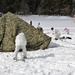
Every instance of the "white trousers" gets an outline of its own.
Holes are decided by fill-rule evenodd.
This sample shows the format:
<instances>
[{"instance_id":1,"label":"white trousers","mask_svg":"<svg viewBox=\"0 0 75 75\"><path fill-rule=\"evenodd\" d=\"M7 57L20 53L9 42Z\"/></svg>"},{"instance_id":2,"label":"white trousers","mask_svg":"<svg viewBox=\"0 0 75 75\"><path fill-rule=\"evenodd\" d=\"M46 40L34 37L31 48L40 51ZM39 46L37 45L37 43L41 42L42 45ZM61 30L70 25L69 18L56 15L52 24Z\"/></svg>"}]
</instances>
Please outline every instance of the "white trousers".
<instances>
[{"instance_id":1,"label":"white trousers","mask_svg":"<svg viewBox=\"0 0 75 75\"><path fill-rule=\"evenodd\" d=\"M17 56L20 49L22 49L23 54L22 59L22 61L25 57L26 59L27 54L26 50L26 46L24 45L17 45L15 48L15 58L17 61Z\"/></svg>"}]
</instances>

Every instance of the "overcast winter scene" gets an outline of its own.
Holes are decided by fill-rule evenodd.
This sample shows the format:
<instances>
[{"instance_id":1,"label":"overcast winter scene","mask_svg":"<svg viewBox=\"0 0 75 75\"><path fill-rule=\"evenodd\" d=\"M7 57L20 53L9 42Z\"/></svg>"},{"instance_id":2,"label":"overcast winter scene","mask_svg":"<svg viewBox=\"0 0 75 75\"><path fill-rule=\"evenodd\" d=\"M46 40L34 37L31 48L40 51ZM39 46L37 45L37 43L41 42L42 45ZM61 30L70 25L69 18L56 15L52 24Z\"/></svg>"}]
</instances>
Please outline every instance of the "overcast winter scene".
<instances>
[{"instance_id":1,"label":"overcast winter scene","mask_svg":"<svg viewBox=\"0 0 75 75\"><path fill-rule=\"evenodd\" d=\"M75 0L0 0L0 75L75 75Z\"/></svg>"}]
</instances>

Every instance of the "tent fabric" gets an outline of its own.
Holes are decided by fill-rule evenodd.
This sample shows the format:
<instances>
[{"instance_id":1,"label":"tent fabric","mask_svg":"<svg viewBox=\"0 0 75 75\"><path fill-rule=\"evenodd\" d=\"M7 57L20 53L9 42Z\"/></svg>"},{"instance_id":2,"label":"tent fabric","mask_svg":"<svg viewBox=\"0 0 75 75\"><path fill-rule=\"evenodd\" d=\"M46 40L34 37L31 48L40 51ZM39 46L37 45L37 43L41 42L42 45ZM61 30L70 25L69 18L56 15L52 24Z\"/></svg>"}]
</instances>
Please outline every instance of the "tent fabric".
<instances>
[{"instance_id":1,"label":"tent fabric","mask_svg":"<svg viewBox=\"0 0 75 75\"><path fill-rule=\"evenodd\" d=\"M9 12L5 14L1 17L0 18L0 51L4 51L8 52L16 50L15 49L15 40L16 34L17 36L20 32L24 32L25 35L27 40L27 47L26 45L27 49L27 50L31 51L31 50L46 49L48 46L51 40L51 37L48 36L42 32L39 32L38 29L37 30L34 26L30 25L26 22L17 16Z\"/></svg>"}]
</instances>

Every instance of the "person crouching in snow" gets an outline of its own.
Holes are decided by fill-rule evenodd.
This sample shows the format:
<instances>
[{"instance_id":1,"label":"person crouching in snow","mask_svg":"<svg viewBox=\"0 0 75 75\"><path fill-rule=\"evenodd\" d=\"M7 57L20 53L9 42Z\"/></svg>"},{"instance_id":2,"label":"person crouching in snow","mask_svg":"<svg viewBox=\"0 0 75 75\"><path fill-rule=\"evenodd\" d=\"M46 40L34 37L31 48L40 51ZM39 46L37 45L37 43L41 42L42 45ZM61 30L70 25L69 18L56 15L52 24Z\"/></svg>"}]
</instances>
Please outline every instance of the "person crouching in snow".
<instances>
[{"instance_id":1,"label":"person crouching in snow","mask_svg":"<svg viewBox=\"0 0 75 75\"><path fill-rule=\"evenodd\" d=\"M70 29L66 28L64 29L64 33L69 34L69 30Z\"/></svg>"},{"instance_id":2,"label":"person crouching in snow","mask_svg":"<svg viewBox=\"0 0 75 75\"><path fill-rule=\"evenodd\" d=\"M58 40L60 37L61 33L56 29L55 30L52 26L51 30L55 37L55 40Z\"/></svg>"},{"instance_id":3,"label":"person crouching in snow","mask_svg":"<svg viewBox=\"0 0 75 75\"><path fill-rule=\"evenodd\" d=\"M38 31L43 33L43 29L44 28L40 27L40 23L39 22L37 27Z\"/></svg>"},{"instance_id":4,"label":"person crouching in snow","mask_svg":"<svg viewBox=\"0 0 75 75\"><path fill-rule=\"evenodd\" d=\"M17 60L17 55L20 49L22 49L23 53L22 60L23 62L25 57L26 59L27 54L26 49L27 41L25 36L23 32L19 33L16 37L15 42L15 49L14 53L15 51L15 55L14 59Z\"/></svg>"}]
</instances>

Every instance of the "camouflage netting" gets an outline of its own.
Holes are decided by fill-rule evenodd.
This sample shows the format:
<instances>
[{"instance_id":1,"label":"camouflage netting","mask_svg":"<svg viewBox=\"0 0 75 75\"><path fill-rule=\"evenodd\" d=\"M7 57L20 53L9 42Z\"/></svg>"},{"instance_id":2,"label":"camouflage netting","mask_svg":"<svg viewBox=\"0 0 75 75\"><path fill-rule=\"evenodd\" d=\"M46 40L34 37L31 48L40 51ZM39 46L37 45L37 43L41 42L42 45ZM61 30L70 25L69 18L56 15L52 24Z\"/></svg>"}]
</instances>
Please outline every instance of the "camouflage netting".
<instances>
[{"instance_id":1,"label":"camouflage netting","mask_svg":"<svg viewBox=\"0 0 75 75\"><path fill-rule=\"evenodd\" d=\"M27 50L33 50L42 49L46 49L48 46L51 40L51 37L48 36L43 33L38 31L39 30L35 28L24 21L15 15L9 12L7 14L3 15L0 19L0 51L14 51L15 49L15 39L16 35L20 33L20 32L24 32L26 36L27 40Z\"/></svg>"}]
</instances>

